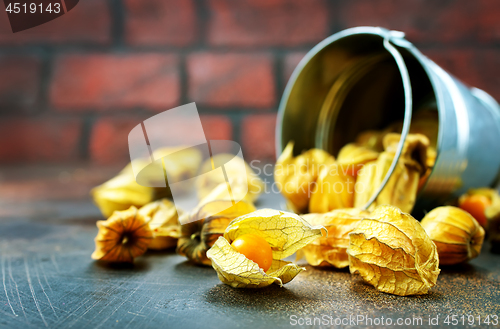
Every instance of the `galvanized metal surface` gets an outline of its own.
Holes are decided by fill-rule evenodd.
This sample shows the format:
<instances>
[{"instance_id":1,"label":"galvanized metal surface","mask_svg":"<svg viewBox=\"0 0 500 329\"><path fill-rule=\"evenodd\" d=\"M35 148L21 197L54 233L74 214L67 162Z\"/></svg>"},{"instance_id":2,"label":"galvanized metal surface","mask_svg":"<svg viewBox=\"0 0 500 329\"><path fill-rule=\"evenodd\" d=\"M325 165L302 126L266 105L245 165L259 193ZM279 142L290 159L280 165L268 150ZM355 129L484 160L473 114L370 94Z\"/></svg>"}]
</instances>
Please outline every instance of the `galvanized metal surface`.
<instances>
[{"instance_id":1,"label":"galvanized metal surface","mask_svg":"<svg viewBox=\"0 0 500 329\"><path fill-rule=\"evenodd\" d=\"M459 195L470 188L493 185L497 181L500 173L500 107L488 94L475 88L470 89L435 64L421 53L398 32L375 27L357 27L334 34L317 45L303 58L290 78L280 104L276 132L276 147L278 156L290 140L295 140L296 153L315 147L326 149L335 155L342 146L352 141L359 132L370 129L382 129L389 125L392 120L407 119L408 95L412 98L415 111L429 96L435 102L439 116L439 131L436 162L425 186L420 192L418 208L424 209L441 203L450 197ZM383 54L387 54L389 50L397 63L378 60ZM405 60L398 60L398 55L387 46L388 39ZM331 89L342 91L334 95L338 99L331 99ZM409 75L411 82L411 89L407 82L401 83ZM347 75L361 75L351 80ZM325 108L332 113L324 114Z\"/></svg>"},{"instance_id":2,"label":"galvanized metal surface","mask_svg":"<svg viewBox=\"0 0 500 329\"><path fill-rule=\"evenodd\" d=\"M95 221L101 218L96 208L88 201L66 202L34 202L17 205L2 204L0 221L0 265L1 273L0 294L0 327L7 328L253 328L275 328L290 327L291 319L328 316L342 319L360 315L373 318L422 318L424 327L428 327L429 318L439 317L439 327L451 328L443 322L447 315L471 315L484 317L489 314L500 316L500 255L491 254L484 247L482 254L468 265L443 270L436 286L425 296L401 297L380 293L357 277L349 274L348 270L318 269L306 266L307 270L282 288L276 286L255 290L238 290L221 284L213 268L194 266L172 252L149 252L137 260L134 266L106 266L89 259L94 247L93 239L97 232ZM260 207L279 208L283 200L279 195L271 194L262 196ZM348 322L345 328L367 327Z\"/></svg>"}]
</instances>

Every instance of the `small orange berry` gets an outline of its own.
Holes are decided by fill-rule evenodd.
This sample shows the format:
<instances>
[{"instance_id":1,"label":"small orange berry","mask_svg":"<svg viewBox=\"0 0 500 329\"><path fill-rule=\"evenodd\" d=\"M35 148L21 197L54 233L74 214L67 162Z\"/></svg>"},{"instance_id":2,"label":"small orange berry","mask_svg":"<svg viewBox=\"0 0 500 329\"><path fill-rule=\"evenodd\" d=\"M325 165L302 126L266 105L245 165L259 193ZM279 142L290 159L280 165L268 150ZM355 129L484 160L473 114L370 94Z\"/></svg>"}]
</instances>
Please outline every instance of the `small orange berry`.
<instances>
[{"instance_id":1,"label":"small orange berry","mask_svg":"<svg viewBox=\"0 0 500 329\"><path fill-rule=\"evenodd\" d=\"M235 250L244 255L249 259L256 263L261 268L266 272L270 268L273 259L272 254L272 250L269 244L265 239L260 236L252 234L244 234L233 241L231 245Z\"/></svg>"},{"instance_id":2,"label":"small orange berry","mask_svg":"<svg viewBox=\"0 0 500 329\"><path fill-rule=\"evenodd\" d=\"M491 200L487 197L483 195L471 195L460 198L459 203L459 207L464 210L471 214L478 222L481 226L486 227L487 223L487 219L485 214L485 210L491 205Z\"/></svg>"}]
</instances>

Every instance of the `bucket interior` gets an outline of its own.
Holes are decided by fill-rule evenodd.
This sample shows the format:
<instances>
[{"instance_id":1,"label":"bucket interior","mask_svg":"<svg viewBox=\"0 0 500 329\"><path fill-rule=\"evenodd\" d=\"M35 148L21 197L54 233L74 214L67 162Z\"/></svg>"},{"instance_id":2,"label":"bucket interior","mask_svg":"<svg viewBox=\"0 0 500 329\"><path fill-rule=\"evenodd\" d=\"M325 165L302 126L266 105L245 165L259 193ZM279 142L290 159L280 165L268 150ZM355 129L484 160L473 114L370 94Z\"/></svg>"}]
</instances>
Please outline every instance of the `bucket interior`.
<instances>
[{"instance_id":1,"label":"bucket interior","mask_svg":"<svg viewBox=\"0 0 500 329\"><path fill-rule=\"evenodd\" d=\"M314 147L325 149L335 156L343 145L355 141L357 136L365 131L391 129L395 132L400 132L404 116L404 92L400 71L395 61L383 45L384 40L381 36L372 34L355 34L334 41L310 58L297 76L287 102L285 113L282 119L281 144L282 150L291 139L296 142L295 153L299 154L304 150ZM437 119L437 114L434 90L425 71L419 62L410 52L403 48L398 48L403 57L409 73L412 88L413 108L413 117L423 110L434 111Z\"/></svg>"}]
</instances>

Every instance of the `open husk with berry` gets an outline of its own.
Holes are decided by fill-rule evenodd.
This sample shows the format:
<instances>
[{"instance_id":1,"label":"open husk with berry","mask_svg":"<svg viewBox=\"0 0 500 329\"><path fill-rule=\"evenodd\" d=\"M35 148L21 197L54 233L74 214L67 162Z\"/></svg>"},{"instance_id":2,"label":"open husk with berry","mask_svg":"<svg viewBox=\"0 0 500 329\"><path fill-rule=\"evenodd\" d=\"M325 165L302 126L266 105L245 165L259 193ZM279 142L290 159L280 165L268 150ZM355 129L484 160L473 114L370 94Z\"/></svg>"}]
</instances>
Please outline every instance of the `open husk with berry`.
<instances>
[{"instance_id":1,"label":"open husk with berry","mask_svg":"<svg viewBox=\"0 0 500 329\"><path fill-rule=\"evenodd\" d=\"M230 223L226 229L223 236L219 238L207 253L207 257L212 261L212 265L216 271L220 280L224 283L236 288L262 288L275 283L281 286L290 281L304 269L296 264L283 260L301 248L325 234L326 230L321 226L314 227L298 215L292 213L269 209L262 209L237 218ZM233 248L231 244L237 239L246 235L254 235L264 239L269 245L272 251L272 262L270 267L266 272L255 262Z\"/></svg>"}]
</instances>

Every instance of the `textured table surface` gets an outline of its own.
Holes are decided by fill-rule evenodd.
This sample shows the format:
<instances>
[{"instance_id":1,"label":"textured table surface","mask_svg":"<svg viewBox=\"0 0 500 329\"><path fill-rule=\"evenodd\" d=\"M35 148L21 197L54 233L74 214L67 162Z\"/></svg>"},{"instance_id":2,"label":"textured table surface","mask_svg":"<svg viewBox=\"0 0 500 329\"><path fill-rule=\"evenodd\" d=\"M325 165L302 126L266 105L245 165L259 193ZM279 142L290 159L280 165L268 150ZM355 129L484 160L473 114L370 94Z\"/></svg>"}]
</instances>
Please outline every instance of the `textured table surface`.
<instances>
[{"instance_id":1,"label":"textured table surface","mask_svg":"<svg viewBox=\"0 0 500 329\"><path fill-rule=\"evenodd\" d=\"M92 261L90 257L94 247L93 239L97 232L95 221L101 218L97 209L87 200L48 201L32 200L13 204L4 200L0 205L0 263L1 273L0 294L0 327L19 328L41 327L58 328L103 327L131 328L154 327L175 328L264 328L287 327L295 323L307 323L307 318L320 318L322 322L315 325L325 327L343 321L342 327L366 327L370 320L351 322L361 316L371 318L373 322L402 319L407 321L422 318L423 327L429 327L429 317L434 319L438 316L439 325L445 327L468 327L468 315L474 316L476 325L481 315L481 327L489 327L482 322L487 315L500 316L500 255L491 254L485 245L480 256L465 266L443 269L436 286L425 296L401 297L380 293L346 270L317 269L310 267L283 288L276 286L255 290L237 290L221 284L213 268L194 266L173 252L149 252L132 266L107 266ZM263 196L259 206L279 208L282 201L278 195L269 194ZM444 324L447 315L456 315L459 322L458 326Z\"/></svg>"}]
</instances>

